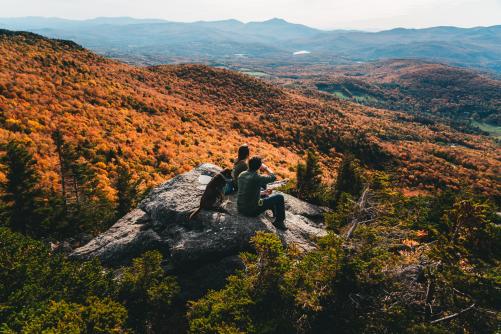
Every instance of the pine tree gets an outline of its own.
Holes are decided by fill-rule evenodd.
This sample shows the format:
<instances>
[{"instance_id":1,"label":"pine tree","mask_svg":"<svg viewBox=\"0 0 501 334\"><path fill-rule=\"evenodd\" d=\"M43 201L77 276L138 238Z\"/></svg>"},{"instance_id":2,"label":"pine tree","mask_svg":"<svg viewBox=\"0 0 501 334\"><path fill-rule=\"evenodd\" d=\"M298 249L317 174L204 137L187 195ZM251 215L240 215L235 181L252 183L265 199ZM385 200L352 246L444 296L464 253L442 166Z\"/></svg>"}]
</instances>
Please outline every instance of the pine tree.
<instances>
[{"instance_id":1,"label":"pine tree","mask_svg":"<svg viewBox=\"0 0 501 334\"><path fill-rule=\"evenodd\" d=\"M296 186L297 196L301 198L303 197L302 194L304 186L305 173L306 167L304 163L300 162L299 161L297 166L296 173Z\"/></svg>"},{"instance_id":2,"label":"pine tree","mask_svg":"<svg viewBox=\"0 0 501 334\"><path fill-rule=\"evenodd\" d=\"M349 194L355 197L359 196L363 189L363 185L364 181L361 168L359 161L355 159L353 155L348 154L344 156L344 157L338 170L337 179L335 185L334 197L334 201L333 206L336 206L342 194L345 193Z\"/></svg>"},{"instance_id":3,"label":"pine tree","mask_svg":"<svg viewBox=\"0 0 501 334\"><path fill-rule=\"evenodd\" d=\"M67 229L66 233L71 235L81 232L95 232L107 227L113 217L113 206L111 202L104 193L100 187L96 173L92 167L83 156L85 155L92 158L92 151L88 149L93 144L85 140L79 147L67 142L66 143L60 131L53 132L53 138L59 159L60 167L62 200L64 207L64 218L61 225L67 225Z\"/></svg>"},{"instance_id":4,"label":"pine tree","mask_svg":"<svg viewBox=\"0 0 501 334\"><path fill-rule=\"evenodd\" d=\"M107 227L114 217L114 210L113 205L101 188L95 171L89 163L79 156L77 151L70 146L66 146L66 161L68 168L70 184L72 188L73 200L68 206L69 214L68 220L73 223L73 233L80 232L97 232L101 231Z\"/></svg>"},{"instance_id":5,"label":"pine tree","mask_svg":"<svg viewBox=\"0 0 501 334\"><path fill-rule=\"evenodd\" d=\"M67 208L66 185L66 181L65 177L66 173L65 169L65 165L63 161L63 148L64 142L62 134L59 130L54 131L54 132L52 136L53 140L56 145L56 151L58 155L59 163L60 175L60 179L62 192L62 196L64 207L64 211L66 215L67 212Z\"/></svg>"},{"instance_id":6,"label":"pine tree","mask_svg":"<svg viewBox=\"0 0 501 334\"><path fill-rule=\"evenodd\" d=\"M37 229L40 222L39 209L39 200L41 193L40 189L38 188L39 176L35 169L36 162L32 155L27 149L24 144L17 141L10 141L6 147L6 153L2 160L7 169L3 200L7 206L7 216L12 230L20 232L24 234L32 232Z\"/></svg>"},{"instance_id":7,"label":"pine tree","mask_svg":"<svg viewBox=\"0 0 501 334\"><path fill-rule=\"evenodd\" d=\"M315 198L322 184L321 181L321 168L320 168L317 155L312 151L308 151L305 164L299 163L297 169L297 187L298 195L302 198L307 199L311 199Z\"/></svg>"},{"instance_id":8,"label":"pine tree","mask_svg":"<svg viewBox=\"0 0 501 334\"><path fill-rule=\"evenodd\" d=\"M124 166L120 165L117 170L117 176L116 180L115 185L117 192L117 207L116 209L118 217L121 217L128 213L135 204L138 194L138 188L142 180L133 181L132 175L128 169Z\"/></svg>"},{"instance_id":9,"label":"pine tree","mask_svg":"<svg viewBox=\"0 0 501 334\"><path fill-rule=\"evenodd\" d=\"M65 179L65 188L68 187L63 192L66 198L67 204L73 209L78 207L82 204L83 190L84 192L83 186L86 182L86 180L91 178L91 171L79 161L80 156L74 146L68 143L64 143L62 147L62 165L61 169L63 172L63 179Z\"/></svg>"},{"instance_id":10,"label":"pine tree","mask_svg":"<svg viewBox=\"0 0 501 334\"><path fill-rule=\"evenodd\" d=\"M64 238L66 235L64 233L68 225L66 207L64 202L64 198L58 190L59 189L52 188L49 190L44 191L45 204L41 210L41 213L44 220L41 223L45 235L50 235L58 239Z\"/></svg>"}]
</instances>

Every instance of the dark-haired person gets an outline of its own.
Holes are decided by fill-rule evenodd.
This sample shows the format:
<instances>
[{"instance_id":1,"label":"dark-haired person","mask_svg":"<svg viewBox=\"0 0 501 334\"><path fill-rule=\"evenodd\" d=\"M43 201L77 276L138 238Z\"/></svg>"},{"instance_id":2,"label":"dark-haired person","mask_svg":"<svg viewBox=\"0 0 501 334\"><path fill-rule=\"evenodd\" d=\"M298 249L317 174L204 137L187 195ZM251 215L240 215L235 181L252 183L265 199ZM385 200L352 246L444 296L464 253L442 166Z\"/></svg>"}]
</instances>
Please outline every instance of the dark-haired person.
<instances>
[{"instance_id":1,"label":"dark-haired person","mask_svg":"<svg viewBox=\"0 0 501 334\"><path fill-rule=\"evenodd\" d=\"M238 152L238 156L234 163L233 169L231 174L232 176L232 181L228 183L225 189L225 194L229 194L237 190L238 186L238 178L240 174L248 169L247 161L250 154L250 150L247 144L244 144L239 147Z\"/></svg>"},{"instance_id":2,"label":"dark-haired person","mask_svg":"<svg viewBox=\"0 0 501 334\"><path fill-rule=\"evenodd\" d=\"M238 178L238 185L237 206L239 213L248 216L256 216L269 209L273 211L275 219L274 226L280 229L286 229L284 222L285 220L285 210L284 197L280 194L272 195L266 198L261 198L261 189L270 183L275 181L276 177L269 167L263 164L261 157L254 157L249 160L247 171L241 173ZM267 175L261 175L258 171L269 174Z\"/></svg>"},{"instance_id":3,"label":"dark-haired person","mask_svg":"<svg viewBox=\"0 0 501 334\"><path fill-rule=\"evenodd\" d=\"M234 186L236 190L238 187L238 178L242 172L248 170L248 164L247 162L249 158L250 152L250 150L247 144L243 144L245 145L240 146L238 150L238 157L235 162L234 165L232 173L232 177L234 182Z\"/></svg>"}]
</instances>

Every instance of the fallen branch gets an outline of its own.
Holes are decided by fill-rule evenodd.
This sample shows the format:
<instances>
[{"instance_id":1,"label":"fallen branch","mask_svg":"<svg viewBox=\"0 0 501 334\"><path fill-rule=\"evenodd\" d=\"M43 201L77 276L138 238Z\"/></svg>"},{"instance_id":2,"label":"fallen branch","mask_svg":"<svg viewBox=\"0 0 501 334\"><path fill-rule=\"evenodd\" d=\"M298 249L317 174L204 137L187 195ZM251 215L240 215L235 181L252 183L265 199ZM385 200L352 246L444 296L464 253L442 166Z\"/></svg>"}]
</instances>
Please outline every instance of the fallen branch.
<instances>
[{"instance_id":1,"label":"fallen branch","mask_svg":"<svg viewBox=\"0 0 501 334\"><path fill-rule=\"evenodd\" d=\"M436 324L436 323L448 320L455 318L468 311L475 307L475 303L473 303L473 304L466 308L458 312L448 316L438 319L431 321L430 320L430 324Z\"/></svg>"}]
</instances>

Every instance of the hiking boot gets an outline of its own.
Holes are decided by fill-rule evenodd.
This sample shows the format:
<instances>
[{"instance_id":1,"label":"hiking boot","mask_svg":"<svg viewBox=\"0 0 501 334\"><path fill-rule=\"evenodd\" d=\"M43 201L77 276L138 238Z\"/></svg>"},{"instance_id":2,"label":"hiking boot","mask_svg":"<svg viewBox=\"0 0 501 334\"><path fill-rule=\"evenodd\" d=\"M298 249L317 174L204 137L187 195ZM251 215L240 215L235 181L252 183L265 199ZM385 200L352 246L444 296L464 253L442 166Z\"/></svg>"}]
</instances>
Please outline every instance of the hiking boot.
<instances>
[{"instance_id":1,"label":"hiking boot","mask_svg":"<svg viewBox=\"0 0 501 334\"><path fill-rule=\"evenodd\" d=\"M281 221L275 220L272 224L278 229L283 230L287 230L287 227L285 225L283 220Z\"/></svg>"}]
</instances>

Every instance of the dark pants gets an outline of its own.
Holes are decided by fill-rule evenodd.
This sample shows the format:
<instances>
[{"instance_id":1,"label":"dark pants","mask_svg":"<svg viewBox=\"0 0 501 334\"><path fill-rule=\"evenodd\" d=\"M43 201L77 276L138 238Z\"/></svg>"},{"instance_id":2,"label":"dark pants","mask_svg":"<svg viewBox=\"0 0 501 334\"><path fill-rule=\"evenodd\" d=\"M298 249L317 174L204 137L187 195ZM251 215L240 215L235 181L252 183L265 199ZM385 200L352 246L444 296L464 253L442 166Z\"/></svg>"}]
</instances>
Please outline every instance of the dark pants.
<instances>
[{"instance_id":1,"label":"dark pants","mask_svg":"<svg viewBox=\"0 0 501 334\"><path fill-rule=\"evenodd\" d=\"M230 181L226 181L226 184L223 191L224 193L224 195L228 195L234 193L236 189L235 188L233 182L233 180L228 180Z\"/></svg>"},{"instance_id":2,"label":"dark pants","mask_svg":"<svg viewBox=\"0 0 501 334\"><path fill-rule=\"evenodd\" d=\"M284 199L283 195L279 194L275 194L263 199L262 198L263 202L262 206L259 206L258 209L259 210L258 215L268 210L272 210L276 221L283 222L285 219L285 206Z\"/></svg>"}]
</instances>

